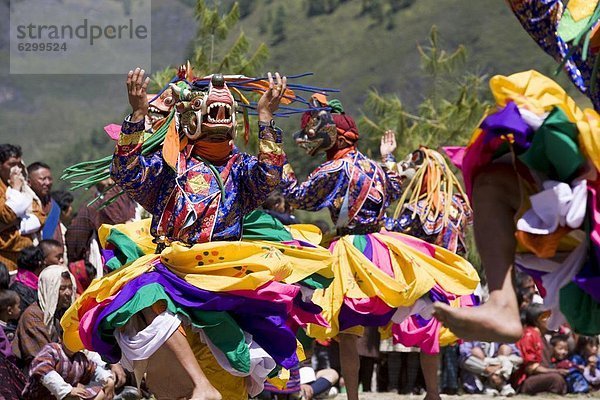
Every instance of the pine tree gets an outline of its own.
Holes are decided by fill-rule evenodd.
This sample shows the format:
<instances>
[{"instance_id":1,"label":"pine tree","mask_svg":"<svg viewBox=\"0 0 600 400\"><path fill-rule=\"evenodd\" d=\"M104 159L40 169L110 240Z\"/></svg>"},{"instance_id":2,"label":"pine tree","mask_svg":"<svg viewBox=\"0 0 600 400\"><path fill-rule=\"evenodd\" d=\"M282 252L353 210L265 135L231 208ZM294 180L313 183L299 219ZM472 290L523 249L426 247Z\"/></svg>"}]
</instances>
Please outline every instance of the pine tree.
<instances>
[{"instance_id":1,"label":"pine tree","mask_svg":"<svg viewBox=\"0 0 600 400\"><path fill-rule=\"evenodd\" d=\"M208 6L206 0L197 0L195 8L195 18L198 23L198 29L192 45L190 59L195 75L199 76L219 72L227 74L242 74L250 76L257 74L270 55L266 44L262 43L252 52L250 48L250 42L242 31L230 46L226 47L227 40L240 19L240 9L236 1L227 13L221 14L218 0L212 6ZM151 89L157 90L165 85L176 73L176 67L174 66L155 73L152 78L153 87Z\"/></svg>"},{"instance_id":2,"label":"pine tree","mask_svg":"<svg viewBox=\"0 0 600 400\"><path fill-rule=\"evenodd\" d=\"M449 53L441 48L435 26L431 29L428 47L418 47L421 57L421 67L432 84L428 94L414 111L407 108L398 95L388 94L381 94L374 90L370 92L364 105L365 114L359 119L359 129L366 152L373 157L377 158L379 154L379 144L382 133L388 129L396 130L398 145L396 155L397 159L402 159L421 145L436 149L446 145L465 145L468 141L485 111L492 104L483 96L486 77L464 70L467 60L466 49L462 46ZM474 265L479 266L480 262L472 235L467 236L469 251L467 257Z\"/></svg>"},{"instance_id":3,"label":"pine tree","mask_svg":"<svg viewBox=\"0 0 600 400\"><path fill-rule=\"evenodd\" d=\"M261 43L254 52L250 52L250 42L242 31L230 47L225 47L228 38L239 21L240 16L238 2L233 3L229 12L223 14L219 11L220 1L216 0L209 7L206 0L196 0L195 17L198 23L198 31L191 47L190 60L195 76L201 76L219 72L226 74L240 74L248 76L256 76L270 55L266 43ZM153 74L151 90L159 90L167 84L177 72L175 65ZM250 135L250 141L247 147L239 135L235 143L254 152L257 145L256 135ZM242 131L242 127L238 125L238 132ZM256 96L249 93L248 97L252 98ZM251 117L253 127L255 118Z\"/></svg>"},{"instance_id":4,"label":"pine tree","mask_svg":"<svg viewBox=\"0 0 600 400\"><path fill-rule=\"evenodd\" d=\"M427 95L414 111L408 109L397 94L381 94L375 90L369 92L364 106L365 114L360 120L360 131L371 151L377 151L380 136L387 129L395 130L399 140L397 154L402 157L422 145L434 148L442 145L463 144L468 140L485 109L489 106L489 102L482 98L485 77L464 70L467 60L466 49L462 46L449 53L441 48L436 27L432 27L428 46L417 46L421 57L421 66L428 81L433 82Z\"/></svg>"}]
</instances>

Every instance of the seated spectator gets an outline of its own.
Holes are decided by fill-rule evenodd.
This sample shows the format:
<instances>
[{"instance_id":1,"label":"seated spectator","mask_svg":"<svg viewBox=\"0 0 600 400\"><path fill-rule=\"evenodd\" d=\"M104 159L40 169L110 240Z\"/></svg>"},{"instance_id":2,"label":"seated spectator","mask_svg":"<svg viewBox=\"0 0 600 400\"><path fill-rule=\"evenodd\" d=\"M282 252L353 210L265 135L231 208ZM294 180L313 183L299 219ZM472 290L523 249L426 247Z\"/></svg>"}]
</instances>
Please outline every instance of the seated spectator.
<instances>
[{"instance_id":1,"label":"seated spectator","mask_svg":"<svg viewBox=\"0 0 600 400\"><path fill-rule=\"evenodd\" d=\"M487 394L506 396L511 396L516 393L509 382L510 377L515 368L522 363L518 350L514 344L505 344L481 342L476 341L474 342L463 342L460 346L460 365L463 371L462 377L464 390L468 393L472 394L485 392Z\"/></svg>"},{"instance_id":2,"label":"seated spectator","mask_svg":"<svg viewBox=\"0 0 600 400\"><path fill-rule=\"evenodd\" d=\"M599 344L599 340L597 336L588 336L580 335L576 343L574 352L574 356L572 357L572 361L579 365L584 366L586 365L588 357L594 355L598 355Z\"/></svg>"},{"instance_id":3,"label":"seated spectator","mask_svg":"<svg viewBox=\"0 0 600 400\"><path fill-rule=\"evenodd\" d=\"M10 349L10 343L13 340L16 327L16 322L19 318L21 311L20 305L21 300L18 294L14 291L9 289L10 276L8 270L4 264L0 262L0 354L9 355L5 352L6 344ZM10 351L10 355L12 355L12 351Z\"/></svg>"},{"instance_id":4,"label":"seated spectator","mask_svg":"<svg viewBox=\"0 0 600 400\"><path fill-rule=\"evenodd\" d=\"M41 206L46 218L41 231L41 239L52 239L57 240L62 243L62 233L60 227L60 221L61 209L57 202L52 198L51 193L53 182L52 172L50 166L42 162L38 161L32 163L27 167L28 183L35 195L35 200L40 202Z\"/></svg>"},{"instance_id":5,"label":"seated spectator","mask_svg":"<svg viewBox=\"0 0 600 400\"><path fill-rule=\"evenodd\" d=\"M15 364L15 359L11 347L11 335L5 331L8 322L18 319L20 312L19 304L20 299L17 293L8 289L8 284L10 278L7 267L0 263L0 383L0 399L7 400L15 400L19 399L25 384L25 377Z\"/></svg>"},{"instance_id":6,"label":"seated spectator","mask_svg":"<svg viewBox=\"0 0 600 400\"><path fill-rule=\"evenodd\" d=\"M92 198L101 195L99 200L90 205L85 200L69 226L65 237L67 250L67 257L69 264L76 263L83 265L83 261L89 261L96 267L98 271L102 271L102 262L97 237L97 230L103 224L115 225L131 221L135 216L136 203L126 195L121 195L106 207L100 208L105 201L109 201L122 190L118 188L110 178L96 185Z\"/></svg>"},{"instance_id":7,"label":"seated spectator","mask_svg":"<svg viewBox=\"0 0 600 400\"><path fill-rule=\"evenodd\" d=\"M89 399L112 399L114 395L115 383L111 372L90 359L82 352L72 352L59 343L47 343L36 356L31 363L27 384L23 392L23 398L27 400L45 400L70 398Z\"/></svg>"},{"instance_id":8,"label":"seated spectator","mask_svg":"<svg viewBox=\"0 0 600 400\"><path fill-rule=\"evenodd\" d=\"M60 221L63 227L69 225L72 219L73 215L73 209L72 205L74 200L74 197L72 193L68 191L59 190L57 191L52 191L51 194L52 198L58 205L60 209ZM63 236L66 230L67 229L63 229Z\"/></svg>"},{"instance_id":9,"label":"seated spectator","mask_svg":"<svg viewBox=\"0 0 600 400\"><path fill-rule=\"evenodd\" d=\"M597 336L586 336L580 335L576 343L574 354L571 358L572 361L580 367L584 369L584 376L591 385L593 390L598 390L600 387L599 375L598 368L600 368L600 361L598 361L598 349L599 341ZM589 360L596 360L596 364L592 365Z\"/></svg>"},{"instance_id":10,"label":"seated spectator","mask_svg":"<svg viewBox=\"0 0 600 400\"><path fill-rule=\"evenodd\" d=\"M283 195L278 191L273 191L269 195L265 201L262 206L265 211L266 212L280 221L283 225L289 225L298 223L296 218L286 206L286 201Z\"/></svg>"},{"instance_id":11,"label":"seated spectator","mask_svg":"<svg viewBox=\"0 0 600 400\"><path fill-rule=\"evenodd\" d=\"M27 370L30 363L45 345L52 342L58 342L61 334L60 319L66 310L75 299L75 280L66 267L59 265L54 265L46 268L40 273L38 285L38 301L29 306L23 313L19 322L13 344L13 351Z\"/></svg>"},{"instance_id":12,"label":"seated spectator","mask_svg":"<svg viewBox=\"0 0 600 400\"><path fill-rule=\"evenodd\" d=\"M550 363L551 349L544 336L547 331L547 323L550 313L544 310L542 305L535 303L531 303L525 311L524 330L522 338L517 342L517 346L523 359L523 363L513 376L513 381L520 393L532 395L539 393L546 392L558 394L565 394L567 391L567 386L564 377L570 372L565 369L556 369L552 368Z\"/></svg>"},{"instance_id":13,"label":"seated spectator","mask_svg":"<svg viewBox=\"0 0 600 400\"><path fill-rule=\"evenodd\" d=\"M38 246L42 249L44 256L44 266L55 265L66 265L64 261L64 252L65 248L63 244L57 240L51 239L46 239L39 242Z\"/></svg>"},{"instance_id":14,"label":"seated spectator","mask_svg":"<svg viewBox=\"0 0 600 400\"><path fill-rule=\"evenodd\" d=\"M584 366L578 365L568 358L569 352L568 337L564 335L556 335L551 338L550 343L552 347L552 355L551 362L553 367L557 369L565 369L570 372L565 377L568 389L568 393L589 393L590 387L583 375Z\"/></svg>"},{"instance_id":15,"label":"seated spectator","mask_svg":"<svg viewBox=\"0 0 600 400\"><path fill-rule=\"evenodd\" d=\"M600 387L600 373L598 370L599 364L598 366L599 359L598 361L598 356L594 355L590 355L587 360L587 364L584 369L584 376L586 380L594 391L598 390Z\"/></svg>"},{"instance_id":16,"label":"seated spectator","mask_svg":"<svg viewBox=\"0 0 600 400\"><path fill-rule=\"evenodd\" d=\"M333 386L337 383L339 377L338 373L333 369L327 369L316 371L309 366L305 366L300 369L300 380L301 384L300 389L300 393L303 399L309 400L316 399L327 399L336 397L338 393L337 389Z\"/></svg>"},{"instance_id":17,"label":"seated spectator","mask_svg":"<svg viewBox=\"0 0 600 400\"><path fill-rule=\"evenodd\" d=\"M76 289L77 295L81 295L89 286L93 280L97 275L97 271L95 266L90 263L86 261L80 261L82 262L72 263L69 267L70 271L76 279L77 287Z\"/></svg>"},{"instance_id":18,"label":"seated spectator","mask_svg":"<svg viewBox=\"0 0 600 400\"><path fill-rule=\"evenodd\" d=\"M22 251L17 260L17 272L15 280L10 289L18 293L21 299L21 310L25 310L32 304L38 300L38 282L41 271L45 268L43 251L40 247L34 246L29 246Z\"/></svg>"},{"instance_id":19,"label":"seated spectator","mask_svg":"<svg viewBox=\"0 0 600 400\"><path fill-rule=\"evenodd\" d=\"M339 378L338 373L332 369L321 370L316 372L309 366L302 363L296 367L290 370L290 378L285 388L280 389L268 383L265 383L265 389L257 398L261 400L269 400L300 399L305 400L333 398L338 394L337 390L334 386L337 382Z\"/></svg>"},{"instance_id":20,"label":"seated spectator","mask_svg":"<svg viewBox=\"0 0 600 400\"><path fill-rule=\"evenodd\" d=\"M531 294L532 295L537 293L537 288L534 279L528 274L517 269L515 272L515 286L517 290L521 292L525 295Z\"/></svg>"},{"instance_id":21,"label":"seated spectator","mask_svg":"<svg viewBox=\"0 0 600 400\"><path fill-rule=\"evenodd\" d=\"M32 197L27 193L28 187L26 182L21 159L22 153L20 147L8 144L0 144L0 260L11 270L15 270L17 259L21 250L33 244L32 239L29 235L37 231L45 221L45 217L40 205L34 202Z\"/></svg>"}]
</instances>

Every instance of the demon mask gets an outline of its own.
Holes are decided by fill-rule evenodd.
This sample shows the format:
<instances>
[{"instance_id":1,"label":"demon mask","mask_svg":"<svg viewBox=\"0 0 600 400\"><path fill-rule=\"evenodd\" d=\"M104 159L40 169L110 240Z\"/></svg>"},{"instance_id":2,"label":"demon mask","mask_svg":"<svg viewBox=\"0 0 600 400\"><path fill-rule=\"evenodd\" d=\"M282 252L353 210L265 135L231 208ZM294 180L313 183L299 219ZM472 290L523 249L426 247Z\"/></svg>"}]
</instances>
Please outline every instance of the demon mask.
<instances>
[{"instance_id":1,"label":"demon mask","mask_svg":"<svg viewBox=\"0 0 600 400\"><path fill-rule=\"evenodd\" d=\"M336 144L337 136L337 132L336 125L329 110L319 109L307 112L303 115L302 122L302 129L293 135L297 145L305 150L310 156L314 156L320 153L323 153L330 149ZM314 104L315 107L320 107L321 105L315 101Z\"/></svg>"}]
</instances>

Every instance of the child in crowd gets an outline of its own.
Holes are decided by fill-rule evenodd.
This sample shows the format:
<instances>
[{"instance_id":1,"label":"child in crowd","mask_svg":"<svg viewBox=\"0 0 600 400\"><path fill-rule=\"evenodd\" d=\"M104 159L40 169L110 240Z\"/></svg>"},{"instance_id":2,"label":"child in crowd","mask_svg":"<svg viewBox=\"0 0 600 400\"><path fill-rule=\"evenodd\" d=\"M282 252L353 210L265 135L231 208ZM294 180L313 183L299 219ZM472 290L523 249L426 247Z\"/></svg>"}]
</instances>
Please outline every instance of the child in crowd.
<instances>
[{"instance_id":1,"label":"child in crowd","mask_svg":"<svg viewBox=\"0 0 600 400\"><path fill-rule=\"evenodd\" d=\"M265 211L266 212L277 219L285 225L289 225L298 223L297 219L292 213L286 201L284 196L278 191L274 191L269 195L265 201L262 206Z\"/></svg>"},{"instance_id":2,"label":"child in crowd","mask_svg":"<svg viewBox=\"0 0 600 400\"><path fill-rule=\"evenodd\" d=\"M4 264L0 262L0 353L4 354L3 349L7 346L10 350L10 343L14 337L16 323L21 313L20 304L21 300L18 294L14 291L9 289L10 276L7 268Z\"/></svg>"},{"instance_id":3,"label":"child in crowd","mask_svg":"<svg viewBox=\"0 0 600 400\"><path fill-rule=\"evenodd\" d=\"M600 389L600 371L597 370L600 368L600 363L598 360L598 351L599 339L595 336L586 336L580 335L576 343L574 356L572 357L572 361L582 369L587 382L591 385L592 390L596 390ZM590 364L590 360L596 360L595 365Z\"/></svg>"},{"instance_id":4,"label":"child in crowd","mask_svg":"<svg viewBox=\"0 0 600 400\"><path fill-rule=\"evenodd\" d=\"M586 393L590 391L590 386L584 377L583 374L584 367L577 364L568 358L569 352L568 337L563 335L557 335L552 337L550 343L552 347L552 355L551 362L554 368L561 370L568 370L568 373L565 377L569 393Z\"/></svg>"},{"instance_id":5,"label":"child in crowd","mask_svg":"<svg viewBox=\"0 0 600 400\"><path fill-rule=\"evenodd\" d=\"M17 272L15 280L9 288L18 293L21 299L21 303L20 307L22 311L38 300L38 278L41 272L45 267L43 250L37 246L28 246L21 251L17 260Z\"/></svg>"},{"instance_id":6,"label":"child in crowd","mask_svg":"<svg viewBox=\"0 0 600 400\"><path fill-rule=\"evenodd\" d=\"M39 242L38 246L42 249L44 256L44 266L57 265L66 265L65 261L64 254L65 249L63 244L56 240L52 239L46 239Z\"/></svg>"},{"instance_id":7,"label":"child in crowd","mask_svg":"<svg viewBox=\"0 0 600 400\"><path fill-rule=\"evenodd\" d=\"M80 261L69 264L69 270L75 277L77 286L76 290L78 295L82 294L89 286L93 280L97 277L97 272L96 268L93 264L86 260L80 260Z\"/></svg>"},{"instance_id":8,"label":"child in crowd","mask_svg":"<svg viewBox=\"0 0 600 400\"><path fill-rule=\"evenodd\" d=\"M598 356L594 355L588 356L588 363L584 369L584 373L583 374L586 380L592 388L592 390L596 390L600 389L600 373L598 370Z\"/></svg>"},{"instance_id":9,"label":"child in crowd","mask_svg":"<svg viewBox=\"0 0 600 400\"><path fill-rule=\"evenodd\" d=\"M10 278L8 270L4 264L0 263L0 399L5 400L15 400L19 399L25 384L25 377L15 364L15 359L11 347L11 341L14 336L14 331L5 331L8 322L18 319L20 312L20 299L17 293L11 290L7 290Z\"/></svg>"},{"instance_id":10,"label":"child in crowd","mask_svg":"<svg viewBox=\"0 0 600 400\"><path fill-rule=\"evenodd\" d=\"M31 363L28 382L23 393L23 398L27 400L40 400L63 399L69 397L84 399L112 399L114 395L115 383L112 373L108 370L103 368L94 361L90 359L82 352L72 352L59 343L47 343Z\"/></svg>"}]
</instances>

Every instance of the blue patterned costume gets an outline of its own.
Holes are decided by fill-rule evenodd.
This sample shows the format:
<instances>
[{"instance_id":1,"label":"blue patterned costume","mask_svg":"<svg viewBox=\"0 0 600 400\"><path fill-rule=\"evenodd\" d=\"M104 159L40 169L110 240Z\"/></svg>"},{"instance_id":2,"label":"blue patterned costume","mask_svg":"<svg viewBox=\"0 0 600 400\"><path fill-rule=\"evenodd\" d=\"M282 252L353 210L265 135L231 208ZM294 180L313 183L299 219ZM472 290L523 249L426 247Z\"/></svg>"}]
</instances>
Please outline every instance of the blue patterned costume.
<instances>
[{"instance_id":1,"label":"blue patterned costume","mask_svg":"<svg viewBox=\"0 0 600 400\"><path fill-rule=\"evenodd\" d=\"M319 327L309 324L308 335L320 339L333 337L340 333L359 334L364 326L386 326L397 316L401 320L412 314L415 303L438 285L460 295L472 293L478 282L478 277L470 264L461 258L441 248L424 243L417 239L383 229L385 210L402 195L402 179L395 168L395 158L390 155L382 164L374 162L358 151L353 143L340 149L334 145L327 153L329 159L309 175L305 182L299 183L290 167L284 166L282 192L292 208L315 211L327 208L337 229L337 236L328 246L334 257L334 280L328 288L317 290L313 299L323 310L323 315L329 324L329 328ZM321 111L316 117L314 112L309 121L308 114L303 120L303 134L297 134L296 142L305 143L331 134L331 121L335 121L338 136L355 142L358 137L357 129L351 118L344 114L323 115ZM304 145L315 154L314 146Z\"/></svg>"},{"instance_id":2,"label":"blue patterned costume","mask_svg":"<svg viewBox=\"0 0 600 400\"><path fill-rule=\"evenodd\" d=\"M141 145L144 133L144 122L132 123L125 121L122 128L123 134L116 149L111 172L114 180L134 199L153 215L151 230L153 236L170 242L176 240L189 244L201 243L218 240L241 240L243 217L260 206L272 190L279 184L284 159L282 155L280 129L261 125L259 135L259 157L243 153L234 153L221 165L215 165L214 169L192 156L188 157L182 151L176 172L166 165L160 151L148 156L141 155ZM224 199L214 170L219 173L224 189Z\"/></svg>"},{"instance_id":3,"label":"blue patterned costume","mask_svg":"<svg viewBox=\"0 0 600 400\"><path fill-rule=\"evenodd\" d=\"M296 179L294 174L289 165L285 166L283 179L284 185L283 194L293 208L311 211L317 211L324 208L329 208L333 222L338 224L344 197L348 195L348 215L345 223L339 228L346 228L350 231L356 230L376 232L381 226L384 213L390 203L398 199L402 191L400 178L397 173L379 165L366 157L359 150L352 150L341 158L327 161L310 174L306 181L300 184Z\"/></svg>"},{"instance_id":4,"label":"blue patterned costume","mask_svg":"<svg viewBox=\"0 0 600 400\"><path fill-rule=\"evenodd\" d=\"M523 27L542 49L560 63L571 49L572 45L561 38L558 33L558 27L565 8L561 0L508 0L510 7L519 20ZM582 55L582 48L579 44L565 64L565 70L576 87L590 98L596 109L600 109L600 94L597 90L590 94L590 85L595 57L589 56L584 61Z\"/></svg>"}]
</instances>

